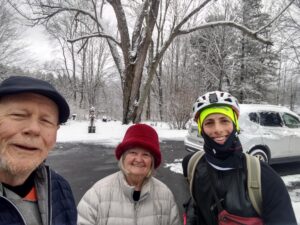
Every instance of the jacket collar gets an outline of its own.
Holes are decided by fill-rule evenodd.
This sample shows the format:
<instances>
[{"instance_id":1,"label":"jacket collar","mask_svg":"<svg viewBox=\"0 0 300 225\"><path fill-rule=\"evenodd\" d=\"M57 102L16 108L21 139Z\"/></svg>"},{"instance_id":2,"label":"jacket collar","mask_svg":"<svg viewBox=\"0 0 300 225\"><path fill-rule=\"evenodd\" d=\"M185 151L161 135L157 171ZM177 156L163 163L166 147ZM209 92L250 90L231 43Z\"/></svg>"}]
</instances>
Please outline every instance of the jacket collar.
<instances>
[{"instance_id":1,"label":"jacket collar","mask_svg":"<svg viewBox=\"0 0 300 225\"><path fill-rule=\"evenodd\" d=\"M119 171L117 175L121 188L123 191L126 197L132 202L134 202L133 198L134 186L130 186L127 182L124 173L121 171ZM152 177L149 177L144 183L142 187L139 201L146 199L149 194L152 187Z\"/></svg>"}]
</instances>

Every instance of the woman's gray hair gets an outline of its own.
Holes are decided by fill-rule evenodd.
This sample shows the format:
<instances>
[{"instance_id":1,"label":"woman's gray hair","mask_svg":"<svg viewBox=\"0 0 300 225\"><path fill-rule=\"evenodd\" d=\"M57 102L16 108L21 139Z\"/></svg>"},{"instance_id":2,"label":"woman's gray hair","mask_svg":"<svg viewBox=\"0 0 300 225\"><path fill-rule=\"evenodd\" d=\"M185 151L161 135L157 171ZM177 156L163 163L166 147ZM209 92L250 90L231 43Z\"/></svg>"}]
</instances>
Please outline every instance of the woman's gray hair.
<instances>
[{"instance_id":1,"label":"woman's gray hair","mask_svg":"<svg viewBox=\"0 0 300 225\"><path fill-rule=\"evenodd\" d=\"M118 165L121 171L126 175L128 175L129 172L125 169L124 165L124 161L126 154L127 156L128 151L128 150L126 151L122 154L118 163ZM151 163L151 167L148 174L147 174L146 178L150 178L152 175L153 177L153 175L155 171L154 164L155 164L154 161L155 160L152 154L150 154L151 156L152 161Z\"/></svg>"}]
</instances>

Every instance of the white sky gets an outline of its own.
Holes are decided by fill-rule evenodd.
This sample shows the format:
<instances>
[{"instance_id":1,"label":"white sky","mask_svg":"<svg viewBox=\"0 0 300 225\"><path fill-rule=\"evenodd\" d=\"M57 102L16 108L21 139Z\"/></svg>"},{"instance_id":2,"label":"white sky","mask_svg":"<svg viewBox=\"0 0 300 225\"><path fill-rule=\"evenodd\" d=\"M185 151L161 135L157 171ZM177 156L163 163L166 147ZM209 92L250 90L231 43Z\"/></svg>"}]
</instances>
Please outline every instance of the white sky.
<instances>
[{"instance_id":1,"label":"white sky","mask_svg":"<svg viewBox=\"0 0 300 225\"><path fill-rule=\"evenodd\" d=\"M54 41L50 39L49 35L45 29L42 25L37 25L33 27L23 27L26 31L21 35L23 36L22 41L24 41L27 47L26 56L37 61L37 62L41 64L55 59L62 54L58 44ZM116 23L113 11L111 7L105 7L103 24L109 29L112 27L116 27ZM113 28L110 32L116 32Z\"/></svg>"},{"instance_id":2,"label":"white sky","mask_svg":"<svg viewBox=\"0 0 300 225\"><path fill-rule=\"evenodd\" d=\"M26 48L27 50L26 54L31 58L36 60L41 63L47 62L52 60L56 58L57 54L59 54L58 44L57 43L53 43L42 26L36 26L34 27L27 27L26 31L23 34L23 40L28 47Z\"/></svg>"},{"instance_id":3,"label":"white sky","mask_svg":"<svg viewBox=\"0 0 300 225\"><path fill-rule=\"evenodd\" d=\"M106 123L101 121L96 121L96 133L88 133L89 121L72 121L68 120L67 124L61 126L58 132L57 142L89 142L96 143L104 145L112 146L116 146L122 139L127 129L131 125L122 125L120 121L111 121ZM187 130L170 130L167 124L161 123L156 123L152 122L154 123L150 123L157 132L160 139L160 141L165 140L172 140L183 141L186 134L187 134ZM300 224L300 189L296 189L289 193L291 197L294 209L298 224ZM173 163L170 163L163 165L166 168L170 168L171 171L177 173L182 173L181 163L182 159L175 159ZM300 174L296 175L284 176L282 178L287 186L292 182L300 182Z\"/></svg>"}]
</instances>

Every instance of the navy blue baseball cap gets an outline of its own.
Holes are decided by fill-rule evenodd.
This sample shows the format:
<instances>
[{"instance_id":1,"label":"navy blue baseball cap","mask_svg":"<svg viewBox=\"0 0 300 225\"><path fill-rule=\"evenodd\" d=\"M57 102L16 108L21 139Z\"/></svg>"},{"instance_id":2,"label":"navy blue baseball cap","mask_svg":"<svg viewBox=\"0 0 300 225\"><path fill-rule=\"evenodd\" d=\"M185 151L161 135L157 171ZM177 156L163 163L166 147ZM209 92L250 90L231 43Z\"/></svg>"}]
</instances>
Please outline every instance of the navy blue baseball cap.
<instances>
[{"instance_id":1,"label":"navy blue baseball cap","mask_svg":"<svg viewBox=\"0 0 300 225\"><path fill-rule=\"evenodd\" d=\"M38 79L30 77L22 76L12 76L2 81L0 85L0 97L10 95L23 93L27 92L36 93L44 96L49 98L57 104L59 112L59 124L66 122L68 120L70 113L70 109L68 104L63 96L49 83L45 81Z\"/></svg>"}]
</instances>

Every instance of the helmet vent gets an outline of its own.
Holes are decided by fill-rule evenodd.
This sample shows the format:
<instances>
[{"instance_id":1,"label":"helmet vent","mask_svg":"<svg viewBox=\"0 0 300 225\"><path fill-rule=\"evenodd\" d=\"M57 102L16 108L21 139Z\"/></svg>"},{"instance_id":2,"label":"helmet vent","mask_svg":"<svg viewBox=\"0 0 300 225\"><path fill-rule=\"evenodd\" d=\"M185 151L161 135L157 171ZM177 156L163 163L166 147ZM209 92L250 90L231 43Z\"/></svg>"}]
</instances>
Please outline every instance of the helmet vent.
<instances>
[{"instance_id":1,"label":"helmet vent","mask_svg":"<svg viewBox=\"0 0 300 225\"><path fill-rule=\"evenodd\" d=\"M207 92L207 93L203 95L198 97L198 98L194 104L193 113L193 118L196 122L199 116L199 115L203 109L211 106L212 105L224 105L232 108L236 113L237 117L239 116L239 107L238 102L236 98L230 94L224 91L214 91L212 92Z\"/></svg>"},{"instance_id":2,"label":"helmet vent","mask_svg":"<svg viewBox=\"0 0 300 225\"><path fill-rule=\"evenodd\" d=\"M224 101L231 102L233 101L229 98L225 98L227 99L224 99Z\"/></svg>"},{"instance_id":3,"label":"helmet vent","mask_svg":"<svg viewBox=\"0 0 300 225\"><path fill-rule=\"evenodd\" d=\"M217 103L218 101L218 97L216 93L213 93L209 94L209 102L212 103Z\"/></svg>"},{"instance_id":4,"label":"helmet vent","mask_svg":"<svg viewBox=\"0 0 300 225\"><path fill-rule=\"evenodd\" d=\"M198 108L204 104L202 103L198 103L197 108Z\"/></svg>"}]
</instances>

